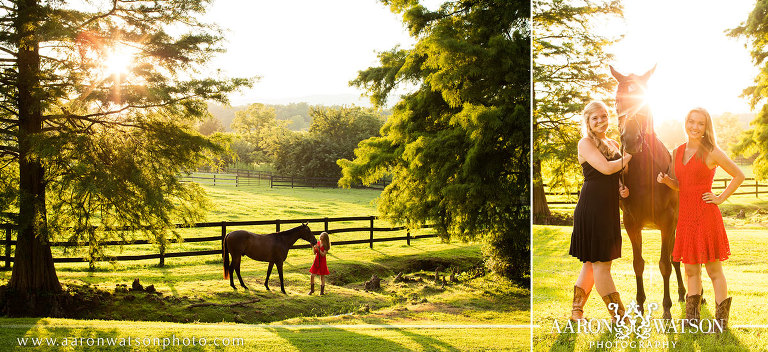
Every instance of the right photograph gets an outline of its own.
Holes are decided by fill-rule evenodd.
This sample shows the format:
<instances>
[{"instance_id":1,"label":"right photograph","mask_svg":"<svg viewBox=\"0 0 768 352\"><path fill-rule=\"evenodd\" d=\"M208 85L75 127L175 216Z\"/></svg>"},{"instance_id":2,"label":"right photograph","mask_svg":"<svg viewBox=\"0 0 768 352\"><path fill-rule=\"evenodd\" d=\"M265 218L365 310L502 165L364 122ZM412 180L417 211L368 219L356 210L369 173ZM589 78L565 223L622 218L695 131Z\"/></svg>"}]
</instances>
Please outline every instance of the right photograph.
<instances>
[{"instance_id":1,"label":"right photograph","mask_svg":"<svg viewBox=\"0 0 768 352\"><path fill-rule=\"evenodd\" d=\"M764 260L768 245L768 67L768 0L736 0L726 6L689 1L632 0L614 1L532 0L533 99L532 120L532 227L531 258L533 351L623 350L628 351L766 351L768 344L762 336L767 332L768 263Z\"/></svg>"}]
</instances>

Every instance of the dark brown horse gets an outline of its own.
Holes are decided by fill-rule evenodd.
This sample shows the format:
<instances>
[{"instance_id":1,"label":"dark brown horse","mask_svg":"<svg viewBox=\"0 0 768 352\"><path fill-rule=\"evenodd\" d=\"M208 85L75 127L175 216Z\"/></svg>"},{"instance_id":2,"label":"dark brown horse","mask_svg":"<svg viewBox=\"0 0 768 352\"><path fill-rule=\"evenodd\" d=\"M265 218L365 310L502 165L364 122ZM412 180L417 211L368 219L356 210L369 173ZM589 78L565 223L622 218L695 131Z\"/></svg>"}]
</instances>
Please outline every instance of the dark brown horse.
<instances>
[{"instance_id":1,"label":"dark brown horse","mask_svg":"<svg viewBox=\"0 0 768 352\"><path fill-rule=\"evenodd\" d=\"M622 148L633 155L627 166L627 170L623 177L623 182L629 189L629 196L621 201L624 225L631 242L633 251L633 266L636 277L637 293L636 300L642 311L646 299L643 280L645 262L642 256L642 230L645 225L653 225L661 231L661 250L659 264L664 286L663 319L671 319L670 277L673 265L676 273L679 299L682 303L685 299L685 292L679 262L673 263L671 254L674 245L678 206L678 200L676 192L665 185L655 181L660 171L666 173L672 160L669 151L657 137L653 128L653 119L650 108L645 99L648 78L654 73L655 67L642 75L623 75L610 66L612 74L618 82L616 97L616 109L618 114Z\"/></svg>"},{"instance_id":2,"label":"dark brown horse","mask_svg":"<svg viewBox=\"0 0 768 352\"><path fill-rule=\"evenodd\" d=\"M236 272L241 285L246 289L249 289L244 283L240 273L241 256L245 255L255 260L269 262L268 268L264 285L269 290L268 282L273 266L277 266L282 294L285 293L283 278L283 263L287 257L288 251L299 238L306 240L313 246L318 242L306 223L300 226L284 231L268 234L255 234L247 231L239 230L228 233L222 241L224 275L225 279L229 278L231 286L236 289L233 279L233 272ZM229 254L232 254L232 262L229 261Z\"/></svg>"}]
</instances>

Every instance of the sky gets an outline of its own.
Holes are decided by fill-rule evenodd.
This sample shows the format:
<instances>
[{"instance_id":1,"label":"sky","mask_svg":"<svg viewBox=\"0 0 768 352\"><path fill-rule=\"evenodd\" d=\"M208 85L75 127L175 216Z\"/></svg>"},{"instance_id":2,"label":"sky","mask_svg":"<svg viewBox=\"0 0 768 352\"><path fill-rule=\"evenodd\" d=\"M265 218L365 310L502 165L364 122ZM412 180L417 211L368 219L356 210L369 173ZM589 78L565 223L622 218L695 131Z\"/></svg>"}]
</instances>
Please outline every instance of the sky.
<instances>
[{"instance_id":1,"label":"sky","mask_svg":"<svg viewBox=\"0 0 768 352\"><path fill-rule=\"evenodd\" d=\"M657 68L649 83L649 87L656 125L662 123L664 119L682 121L686 113L693 107L702 106L714 114L727 112L740 113L751 112L747 100L739 97L743 89L751 85L758 71L752 63L744 40L727 37L725 31L737 26L746 19L754 6L754 0L731 0L726 3L718 1L664 0L623 0L625 23L621 26L626 37L610 50L616 55L614 65L621 73L644 73L656 64Z\"/></svg>"},{"instance_id":2,"label":"sky","mask_svg":"<svg viewBox=\"0 0 768 352\"><path fill-rule=\"evenodd\" d=\"M218 23L225 31L227 53L217 56L210 66L220 68L229 76L246 77L261 76L253 88L231 97L233 106L256 102L284 104L293 101L321 100L331 104L338 104L340 99L359 105L369 104L367 98L358 98L363 91L349 86L348 82L356 77L358 71L377 65L376 52L389 50L398 45L404 48L412 47L414 43L403 24L400 16L391 12L388 7L375 0L293 0L269 1L215 0L205 16L206 21ZM429 8L440 2L431 0L426 2ZM320 101L308 101L316 104Z\"/></svg>"}]
</instances>

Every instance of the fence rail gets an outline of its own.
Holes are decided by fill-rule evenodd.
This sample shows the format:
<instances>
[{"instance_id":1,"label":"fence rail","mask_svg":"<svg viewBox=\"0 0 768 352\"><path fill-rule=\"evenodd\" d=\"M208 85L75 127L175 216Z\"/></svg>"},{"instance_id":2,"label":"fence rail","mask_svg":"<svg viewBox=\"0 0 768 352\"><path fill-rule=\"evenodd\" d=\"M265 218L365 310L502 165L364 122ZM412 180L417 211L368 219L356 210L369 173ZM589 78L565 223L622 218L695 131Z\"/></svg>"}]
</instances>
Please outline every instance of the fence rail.
<instances>
[{"instance_id":1,"label":"fence rail","mask_svg":"<svg viewBox=\"0 0 768 352\"><path fill-rule=\"evenodd\" d=\"M235 169L222 169L227 174L209 173L205 175L194 175L188 174L182 176L182 182L195 182L208 185L217 186L232 186L237 187L258 186L262 185L261 181L268 181L270 188L284 187L297 188L334 188L338 187L338 179L334 178L285 176L275 175L269 172L263 172ZM352 186L352 188L360 188L382 190L391 182L388 181L382 181L366 186L361 184Z\"/></svg>"},{"instance_id":2,"label":"fence rail","mask_svg":"<svg viewBox=\"0 0 768 352\"><path fill-rule=\"evenodd\" d=\"M174 225L178 228L210 228L217 227L221 228L221 235L215 236L184 238L180 241L170 238L169 243L222 241L227 233L227 227L236 227L266 225L275 225L275 232L280 232L282 224L320 223L324 225L322 231L312 231L316 235L323 231L334 233L369 232L369 238L360 240L334 240L334 246L368 243L371 249L376 242L383 242L405 240L408 246L413 239L437 237L435 234L411 235L411 229L402 226L396 227L375 227L376 216L359 216L355 217L316 218L277 220L235 221L210 222L198 223L191 225ZM165 253L162 249L157 253L141 255L118 255L95 259L91 261L82 257L61 257L53 259L54 263L66 263L104 261L125 261L155 259L160 259L160 266L164 265L165 258L211 255L221 255L221 248L213 250L205 250ZM0 224L0 233L5 232L5 238L0 241L0 245L4 245L4 255L0 257L0 261L5 261L5 268L9 269L14 260L11 247L16 245L17 241L12 239L12 233L15 229L15 225L9 224ZM329 225L335 222L349 222L351 221L369 221L369 226L348 227L331 229ZM146 240L136 240L134 241L106 241L101 244L111 246L116 245L123 246L152 244L154 243ZM50 247L88 247L89 243L79 243L55 241L50 243ZM374 238L375 232L389 232L406 230L406 236ZM310 248L309 244L293 245L291 248ZM110 231L130 230L128 227L119 229L110 229ZM424 225L419 228L432 228L432 225Z\"/></svg>"},{"instance_id":3,"label":"fence rail","mask_svg":"<svg viewBox=\"0 0 768 352\"><path fill-rule=\"evenodd\" d=\"M733 195L753 195L758 198L762 194L768 194L768 184L760 184L756 178L745 178L744 182L743 182ZM545 192L546 196L569 196L573 198L565 201L547 201L548 204L576 204L580 191L581 185L579 185L578 190L571 192L553 192L549 191ZM729 178L719 178L713 180L712 191L724 191L731 179ZM548 187L545 183L544 187L547 189Z\"/></svg>"}]
</instances>

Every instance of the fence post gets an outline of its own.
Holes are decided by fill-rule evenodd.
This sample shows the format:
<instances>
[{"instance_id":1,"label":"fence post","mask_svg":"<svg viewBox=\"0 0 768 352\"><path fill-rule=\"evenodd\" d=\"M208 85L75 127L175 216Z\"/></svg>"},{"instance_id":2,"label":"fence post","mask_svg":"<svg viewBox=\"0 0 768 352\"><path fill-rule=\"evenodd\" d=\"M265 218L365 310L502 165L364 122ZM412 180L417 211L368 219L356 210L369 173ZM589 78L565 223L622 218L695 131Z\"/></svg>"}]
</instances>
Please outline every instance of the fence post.
<instances>
[{"instance_id":1,"label":"fence post","mask_svg":"<svg viewBox=\"0 0 768 352\"><path fill-rule=\"evenodd\" d=\"M11 228L10 226L6 228L5 241L6 239L5 252L5 267L6 269L10 269L11 254Z\"/></svg>"},{"instance_id":2,"label":"fence post","mask_svg":"<svg viewBox=\"0 0 768 352\"><path fill-rule=\"evenodd\" d=\"M328 233L329 225L328 217L325 217L324 222L324 231Z\"/></svg>"},{"instance_id":3,"label":"fence post","mask_svg":"<svg viewBox=\"0 0 768 352\"><path fill-rule=\"evenodd\" d=\"M226 222L222 221L224 222L221 222L221 231L222 247L223 249L223 242L226 236Z\"/></svg>"},{"instance_id":4,"label":"fence post","mask_svg":"<svg viewBox=\"0 0 768 352\"><path fill-rule=\"evenodd\" d=\"M406 234L407 245L410 246L411 237L410 233L410 229L407 229L407 236Z\"/></svg>"},{"instance_id":5,"label":"fence post","mask_svg":"<svg viewBox=\"0 0 768 352\"><path fill-rule=\"evenodd\" d=\"M238 187L239 177L240 176L236 175L235 178L236 187Z\"/></svg>"},{"instance_id":6,"label":"fence post","mask_svg":"<svg viewBox=\"0 0 768 352\"><path fill-rule=\"evenodd\" d=\"M373 248L374 230L374 218L375 217L371 216L370 221L370 243L369 245L372 250Z\"/></svg>"},{"instance_id":7,"label":"fence post","mask_svg":"<svg viewBox=\"0 0 768 352\"><path fill-rule=\"evenodd\" d=\"M216 184L216 174L213 174L213 186L217 185Z\"/></svg>"},{"instance_id":8,"label":"fence post","mask_svg":"<svg viewBox=\"0 0 768 352\"><path fill-rule=\"evenodd\" d=\"M759 193L758 188L759 190L759 185L756 177L755 179L755 194L756 198L759 198Z\"/></svg>"},{"instance_id":9,"label":"fence post","mask_svg":"<svg viewBox=\"0 0 768 352\"><path fill-rule=\"evenodd\" d=\"M280 221L278 218L276 221L276 232L280 232Z\"/></svg>"},{"instance_id":10,"label":"fence post","mask_svg":"<svg viewBox=\"0 0 768 352\"><path fill-rule=\"evenodd\" d=\"M270 188L273 188L273 177L274 176L270 175L269 180L270 184Z\"/></svg>"},{"instance_id":11,"label":"fence post","mask_svg":"<svg viewBox=\"0 0 768 352\"><path fill-rule=\"evenodd\" d=\"M291 176L291 187L293 190L294 186L294 176Z\"/></svg>"}]
</instances>

